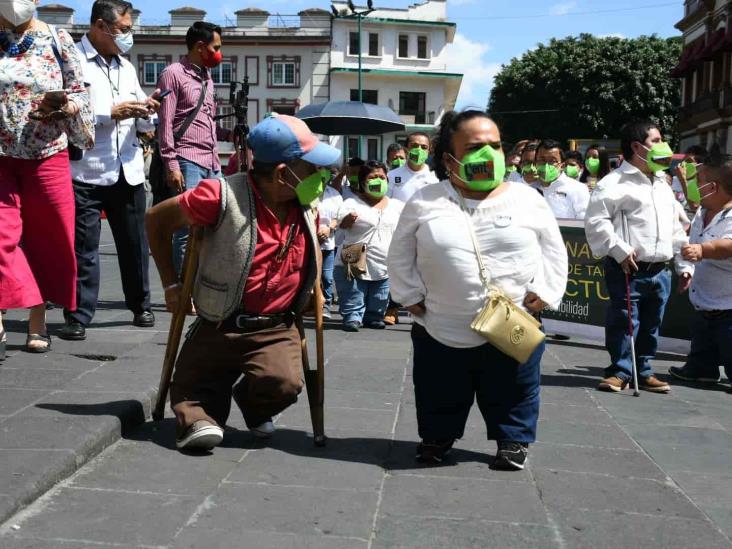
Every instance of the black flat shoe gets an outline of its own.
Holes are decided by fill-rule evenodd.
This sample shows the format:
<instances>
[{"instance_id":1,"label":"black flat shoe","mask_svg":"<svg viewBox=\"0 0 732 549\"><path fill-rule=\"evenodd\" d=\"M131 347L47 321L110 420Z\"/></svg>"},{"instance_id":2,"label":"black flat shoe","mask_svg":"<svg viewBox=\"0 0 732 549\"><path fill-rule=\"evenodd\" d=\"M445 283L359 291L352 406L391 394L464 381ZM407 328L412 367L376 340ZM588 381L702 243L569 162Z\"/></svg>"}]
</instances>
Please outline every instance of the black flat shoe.
<instances>
[{"instance_id":1,"label":"black flat shoe","mask_svg":"<svg viewBox=\"0 0 732 549\"><path fill-rule=\"evenodd\" d=\"M152 311L147 310L139 314L135 314L133 318L133 325L139 327L147 328L154 327L155 323L155 317Z\"/></svg>"},{"instance_id":2,"label":"black flat shoe","mask_svg":"<svg viewBox=\"0 0 732 549\"><path fill-rule=\"evenodd\" d=\"M65 326L59 330L57 334L60 339L71 341L81 341L86 339L86 333L84 325L77 321L73 320L67 320Z\"/></svg>"},{"instance_id":3,"label":"black flat shoe","mask_svg":"<svg viewBox=\"0 0 732 549\"><path fill-rule=\"evenodd\" d=\"M50 351L51 347L51 338L49 335L35 334L28 334L26 340L25 351L30 353L39 354L46 353ZM33 342L43 342L47 344L45 346L37 347L31 347L29 344Z\"/></svg>"}]
</instances>

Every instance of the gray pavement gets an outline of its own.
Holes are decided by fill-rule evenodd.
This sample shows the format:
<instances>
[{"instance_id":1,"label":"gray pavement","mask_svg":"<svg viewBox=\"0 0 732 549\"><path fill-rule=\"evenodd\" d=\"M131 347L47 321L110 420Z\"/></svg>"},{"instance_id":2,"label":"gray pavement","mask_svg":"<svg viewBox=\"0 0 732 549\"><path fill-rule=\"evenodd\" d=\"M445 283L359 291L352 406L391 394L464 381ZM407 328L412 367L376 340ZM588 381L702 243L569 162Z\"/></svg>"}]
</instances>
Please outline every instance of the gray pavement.
<instances>
[{"instance_id":1,"label":"gray pavement","mask_svg":"<svg viewBox=\"0 0 732 549\"><path fill-rule=\"evenodd\" d=\"M174 450L174 427L170 417L157 424L147 419L157 384L168 317L158 312L158 328L144 331L128 326L130 315L121 304L117 270L113 255L104 256L103 307L86 343L54 342L54 353L38 357L14 350L0 371L0 522L0 548L131 547L355 548L434 547L732 547L732 398L722 385L707 388L675 384L672 395L600 394L593 389L608 357L601 347L583 342L550 342L544 358L539 442L531 447L529 468L516 474L489 470L496 445L485 440L485 429L476 409L471 414L465 438L458 442L452 463L438 468L421 468L413 460L417 435L410 361L409 325L345 335L331 322L327 330L326 428L330 439L326 448L313 447L306 396L278 417L276 437L264 443L253 439L235 408L223 445L207 455L185 455ZM660 373L680 360L679 356L662 356L655 364ZM20 345L24 326L10 322L12 345Z\"/></svg>"}]
</instances>

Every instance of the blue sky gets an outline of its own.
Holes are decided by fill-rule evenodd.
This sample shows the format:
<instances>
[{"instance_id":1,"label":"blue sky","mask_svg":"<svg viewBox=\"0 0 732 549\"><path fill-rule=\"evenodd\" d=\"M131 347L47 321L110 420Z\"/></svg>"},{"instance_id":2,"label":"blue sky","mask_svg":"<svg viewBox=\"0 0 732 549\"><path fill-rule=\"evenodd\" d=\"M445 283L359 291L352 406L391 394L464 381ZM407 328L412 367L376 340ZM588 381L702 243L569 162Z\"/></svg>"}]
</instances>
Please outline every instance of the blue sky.
<instances>
[{"instance_id":1,"label":"blue sky","mask_svg":"<svg viewBox=\"0 0 732 549\"><path fill-rule=\"evenodd\" d=\"M493 77L502 64L543 42L553 37L563 37L586 32L601 36L612 36L634 37L645 34L656 34L664 37L680 35L673 25L682 17L684 1L656 0L547 0L447 0L449 19L457 23L457 37L452 49L449 69L466 74L458 101L458 107L473 105L482 107L486 105ZM200 0L158 0L148 3L132 0L142 12L143 23L158 24L169 21L168 10L185 5L200 7L208 11L207 20L222 21L236 10L248 7L261 7L273 13L288 15L309 7L329 8L330 0L226 0L214 3ZM78 10L77 21L86 21L91 4L90 0L59 0ZM404 0L374 0L375 6L404 7L411 3ZM670 66L676 61L669 60Z\"/></svg>"}]
</instances>

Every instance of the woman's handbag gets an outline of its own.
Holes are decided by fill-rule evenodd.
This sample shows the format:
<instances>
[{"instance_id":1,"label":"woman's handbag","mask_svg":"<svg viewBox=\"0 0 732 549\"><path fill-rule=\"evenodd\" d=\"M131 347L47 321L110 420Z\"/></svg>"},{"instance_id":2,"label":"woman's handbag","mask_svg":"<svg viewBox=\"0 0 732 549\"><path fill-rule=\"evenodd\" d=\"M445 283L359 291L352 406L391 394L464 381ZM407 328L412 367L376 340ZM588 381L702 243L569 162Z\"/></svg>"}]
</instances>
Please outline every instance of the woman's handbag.
<instances>
[{"instance_id":1,"label":"woman's handbag","mask_svg":"<svg viewBox=\"0 0 732 549\"><path fill-rule=\"evenodd\" d=\"M520 364L527 362L535 350L545 340L545 335L541 330L541 323L528 313L516 305L496 286L490 283L470 217L465 207L464 200L458 191L461 208L465 216L479 268L479 276L484 286L488 291L487 299L483 308L473 320L470 327L500 351L514 359Z\"/></svg>"},{"instance_id":2,"label":"woman's handbag","mask_svg":"<svg viewBox=\"0 0 732 549\"><path fill-rule=\"evenodd\" d=\"M353 280L353 278L359 278L365 274L367 269L366 262L366 255L367 245L363 243L350 244L352 245L343 246L341 253L341 258L345 267L347 280Z\"/></svg>"}]
</instances>

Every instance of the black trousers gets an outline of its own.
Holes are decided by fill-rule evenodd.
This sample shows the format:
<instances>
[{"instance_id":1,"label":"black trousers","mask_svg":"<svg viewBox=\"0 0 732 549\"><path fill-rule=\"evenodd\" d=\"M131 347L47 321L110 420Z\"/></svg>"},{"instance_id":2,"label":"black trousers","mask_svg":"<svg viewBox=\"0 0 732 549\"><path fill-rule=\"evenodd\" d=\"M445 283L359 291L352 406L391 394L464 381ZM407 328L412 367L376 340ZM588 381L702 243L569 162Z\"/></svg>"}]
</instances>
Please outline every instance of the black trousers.
<instances>
[{"instance_id":1,"label":"black trousers","mask_svg":"<svg viewBox=\"0 0 732 549\"><path fill-rule=\"evenodd\" d=\"M122 284L126 307L136 315L150 309L150 298L148 269L149 261L149 250L144 228L144 219L146 200L144 185L129 186L121 169L118 180L113 186L99 186L73 181L76 208L75 227L75 251L77 263L77 309L73 311L64 310L64 316L88 326L96 311L100 280L99 246L101 227L101 210L105 211L113 236L117 252Z\"/></svg>"}]
</instances>

